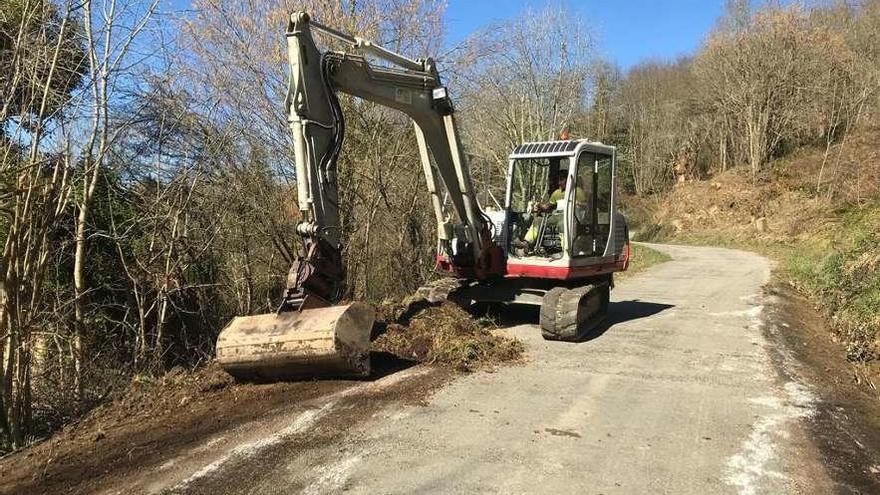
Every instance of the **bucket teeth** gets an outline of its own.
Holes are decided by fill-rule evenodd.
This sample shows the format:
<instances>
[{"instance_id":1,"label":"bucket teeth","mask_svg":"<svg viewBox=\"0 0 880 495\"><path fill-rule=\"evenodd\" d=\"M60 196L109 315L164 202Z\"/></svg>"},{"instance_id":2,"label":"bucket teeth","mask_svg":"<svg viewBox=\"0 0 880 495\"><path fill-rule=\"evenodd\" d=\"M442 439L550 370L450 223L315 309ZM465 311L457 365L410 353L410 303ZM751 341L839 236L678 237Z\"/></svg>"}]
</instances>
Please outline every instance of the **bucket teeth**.
<instances>
[{"instance_id":1,"label":"bucket teeth","mask_svg":"<svg viewBox=\"0 0 880 495\"><path fill-rule=\"evenodd\" d=\"M364 377L370 374L370 336L375 318L375 310L362 302L346 305L234 318L220 333L216 348L218 361L223 369L238 379L262 381L285 379L320 377Z\"/></svg>"}]
</instances>

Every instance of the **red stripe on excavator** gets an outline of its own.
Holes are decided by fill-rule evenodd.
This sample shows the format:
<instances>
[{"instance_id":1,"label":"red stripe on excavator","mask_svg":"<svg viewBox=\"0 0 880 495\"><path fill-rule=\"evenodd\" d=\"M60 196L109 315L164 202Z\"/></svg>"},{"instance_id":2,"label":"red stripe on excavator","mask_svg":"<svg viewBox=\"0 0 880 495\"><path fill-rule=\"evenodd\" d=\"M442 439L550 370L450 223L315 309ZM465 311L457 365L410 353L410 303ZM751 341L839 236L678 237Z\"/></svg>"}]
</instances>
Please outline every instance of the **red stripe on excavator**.
<instances>
[{"instance_id":1,"label":"red stripe on excavator","mask_svg":"<svg viewBox=\"0 0 880 495\"><path fill-rule=\"evenodd\" d=\"M594 265L575 267L519 264L507 262L505 276L511 278L524 277L564 280L581 278L627 270L629 262L629 250L625 248L625 253L616 262ZM445 256L436 255L435 270L463 278L474 278L473 269L453 265Z\"/></svg>"},{"instance_id":2,"label":"red stripe on excavator","mask_svg":"<svg viewBox=\"0 0 880 495\"><path fill-rule=\"evenodd\" d=\"M524 277L541 278L563 280L603 274L625 270L625 260L619 262L577 267L569 267L549 266L518 264L508 262L507 269L507 277Z\"/></svg>"}]
</instances>

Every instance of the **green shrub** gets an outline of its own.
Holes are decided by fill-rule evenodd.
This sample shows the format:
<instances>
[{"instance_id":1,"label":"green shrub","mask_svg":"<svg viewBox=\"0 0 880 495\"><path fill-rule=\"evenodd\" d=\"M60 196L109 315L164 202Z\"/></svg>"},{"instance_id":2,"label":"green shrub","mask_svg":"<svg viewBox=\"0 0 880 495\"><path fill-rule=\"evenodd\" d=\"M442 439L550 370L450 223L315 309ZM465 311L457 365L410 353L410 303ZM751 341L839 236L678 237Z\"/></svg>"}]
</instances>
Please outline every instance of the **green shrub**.
<instances>
[{"instance_id":1,"label":"green shrub","mask_svg":"<svg viewBox=\"0 0 880 495\"><path fill-rule=\"evenodd\" d=\"M822 308L831 318L834 331L846 345L848 360L862 362L878 358L876 341L880 322L880 205L845 213L841 224L828 240L798 247L787 259L785 266L795 285L821 302Z\"/></svg>"}]
</instances>

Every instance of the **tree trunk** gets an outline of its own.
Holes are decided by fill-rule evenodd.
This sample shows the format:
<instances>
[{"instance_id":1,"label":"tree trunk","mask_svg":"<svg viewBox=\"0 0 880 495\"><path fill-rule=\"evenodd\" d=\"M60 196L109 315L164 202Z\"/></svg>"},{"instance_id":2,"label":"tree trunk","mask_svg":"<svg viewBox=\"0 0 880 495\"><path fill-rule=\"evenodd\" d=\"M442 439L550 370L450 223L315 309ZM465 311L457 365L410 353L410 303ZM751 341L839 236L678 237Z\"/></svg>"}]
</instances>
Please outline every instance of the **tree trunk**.
<instances>
[{"instance_id":1,"label":"tree trunk","mask_svg":"<svg viewBox=\"0 0 880 495\"><path fill-rule=\"evenodd\" d=\"M74 392L77 402L81 402L83 398L83 385L82 380L84 351L83 346L83 340L85 312L85 294L84 267L86 247L85 229L88 216L90 203L87 183L84 188L84 197L80 207L76 225L75 235L74 282L74 323L72 339L74 374Z\"/></svg>"}]
</instances>

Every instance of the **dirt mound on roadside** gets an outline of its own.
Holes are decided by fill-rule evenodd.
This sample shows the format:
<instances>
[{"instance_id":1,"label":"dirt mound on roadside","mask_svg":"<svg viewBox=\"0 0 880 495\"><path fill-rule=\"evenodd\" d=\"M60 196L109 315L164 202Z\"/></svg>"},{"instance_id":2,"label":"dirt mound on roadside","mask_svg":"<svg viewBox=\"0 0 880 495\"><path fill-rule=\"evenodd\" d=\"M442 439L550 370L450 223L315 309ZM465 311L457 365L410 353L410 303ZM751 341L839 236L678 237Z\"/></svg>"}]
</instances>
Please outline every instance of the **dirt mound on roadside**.
<instances>
[{"instance_id":1,"label":"dirt mound on roadside","mask_svg":"<svg viewBox=\"0 0 880 495\"><path fill-rule=\"evenodd\" d=\"M232 377L227 374L214 362L192 372L179 367L172 369L160 377L136 376L125 390L117 393L115 399L98 407L80 423L82 427L93 423L99 423L114 419L125 420L154 416L171 412L197 397L207 393L221 391L234 383Z\"/></svg>"},{"instance_id":2,"label":"dirt mound on roadside","mask_svg":"<svg viewBox=\"0 0 880 495\"><path fill-rule=\"evenodd\" d=\"M492 331L496 326L488 319L474 319L469 313L452 303L445 303L439 306L429 306L421 308L416 312L401 310L401 304L387 304L380 308L380 317L384 318L385 329L373 342L374 350L389 353L403 359L451 367L459 370L470 371L520 359L524 349L521 342Z\"/></svg>"}]
</instances>

